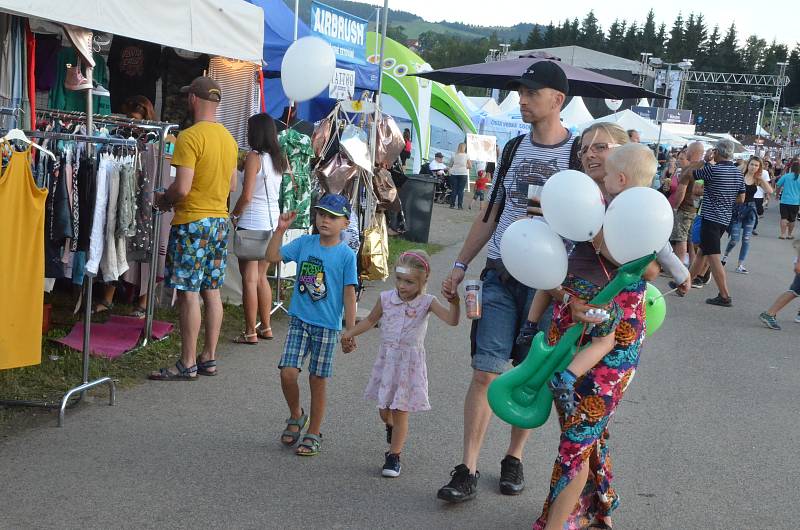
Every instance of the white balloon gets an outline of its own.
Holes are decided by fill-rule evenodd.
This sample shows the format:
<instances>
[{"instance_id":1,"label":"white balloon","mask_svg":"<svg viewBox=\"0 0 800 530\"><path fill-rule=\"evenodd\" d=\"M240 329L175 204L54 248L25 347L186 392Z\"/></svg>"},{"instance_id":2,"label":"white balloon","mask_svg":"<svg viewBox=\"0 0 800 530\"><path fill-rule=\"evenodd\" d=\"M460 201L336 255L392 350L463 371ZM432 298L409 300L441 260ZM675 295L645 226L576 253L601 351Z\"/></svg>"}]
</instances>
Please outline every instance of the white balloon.
<instances>
[{"instance_id":1,"label":"white balloon","mask_svg":"<svg viewBox=\"0 0 800 530\"><path fill-rule=\"evenodd\" d=\"M611 202L606 213L603 229L605 243L613 258L620 263L626 263L652 253L661 251L667 243L673 228L673 211L670 204L663 194L651 188L643 187L635 187L624 191Z\"/></svg>"},{"instance_id":2,"label":"white balloon","mask_svg":"<svg viewBox=\"0 0 800 530\"><path fill-rule=\"evenodd\" d=\"M567 256L563 241L546 223L540 220L528 219L522 219L511 224L505 231L500 243L500 250L503 264L510 274L520 282L530 287L541 289L552 289L560 286L566 276L567 270Z\"/></svg>"},{"instance_id":3,"label":"white balloon","mask_svg":"<svg viewBox=\"0 0 800 530\"><path fill-rule=\"evenodd\" d=\"M567 239L574 241L587 241L595 237L601 230L605 214L605 204L602 193L598 185L587 174L574 170L564 170L556 173L549 178L542 189L541 204L544 216L552 230Z\"/></svg>"},{"instance_id":4,"label":"white balloon","mask_svg":"<svg viewBox=\"0 0 800 530\"><path fill-rule=\"evenodd\" d=\"M336 62L335 54L329 43L317 37L310 36L298 39L286 51L281 66L281 81L284 92L290 99L298 102L308 100L318 95L329 86L335 74Z\"/></svg>"}]
</instances>

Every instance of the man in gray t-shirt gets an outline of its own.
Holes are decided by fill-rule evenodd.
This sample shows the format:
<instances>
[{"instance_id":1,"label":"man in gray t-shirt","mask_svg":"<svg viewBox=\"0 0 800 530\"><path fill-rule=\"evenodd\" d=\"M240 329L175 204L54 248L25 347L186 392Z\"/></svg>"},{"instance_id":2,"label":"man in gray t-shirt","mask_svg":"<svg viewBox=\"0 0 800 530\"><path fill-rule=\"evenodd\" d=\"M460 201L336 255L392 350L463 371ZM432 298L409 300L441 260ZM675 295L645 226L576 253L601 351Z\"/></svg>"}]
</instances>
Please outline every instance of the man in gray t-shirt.
<instances>
[{"instance_id":1,"label":"man in gray t-shirt","mask_svg":"<svg viewBox=\"0 0 800 530\"><path fill-rule=\"evenodd\" d=\"M521 78L510 84L509 88L519 90L522 119L533 127L530 134L512 140L506 150L517 149L508 168L499 164L488 209L475 219L451 272L442 285L443 296L450 298L457 295L458 285L463 281L468 265L488 243L488 260L481 276L483 280L482 318L473 321L471 338L473 376L464 403L464 437L463 460L451 474L452 480L438 491L438 498L450 502L459 502L473 498L477 492L477 461L492 412L487 402L487 390L490 383L507 368L514 350L516 336L527 315L534 291L509 276L500 259L499 244L505 229L513 222L527 215L528 185L541 185L554 173L568 168L575 139L561 124L559 115L568 91L568 82L562 69L553 61L540 61L533 64ZM511 440L505 458L501 461L500 492L509 495L519 494L524 487L521 457L529 431L512 426Z\"/></svg>"}]
</instances>

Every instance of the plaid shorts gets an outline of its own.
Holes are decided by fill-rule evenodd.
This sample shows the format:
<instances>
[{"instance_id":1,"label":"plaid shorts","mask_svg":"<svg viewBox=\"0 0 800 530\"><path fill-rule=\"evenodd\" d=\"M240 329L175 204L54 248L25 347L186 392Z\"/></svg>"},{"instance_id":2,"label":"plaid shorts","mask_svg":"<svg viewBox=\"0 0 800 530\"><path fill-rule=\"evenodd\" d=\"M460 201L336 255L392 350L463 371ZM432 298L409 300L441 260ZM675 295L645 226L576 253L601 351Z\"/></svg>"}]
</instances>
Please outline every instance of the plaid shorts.
<instances>
[{"instance_id":1,"label":"plaid shorts","mask_svg":"<svg viewBox=\"0 0 800 530\"><path fill-rule=\"evenodd\" d=\"M225 276L227 252L228 226L227 219L209 217L185 224L175 225L171 227L166 258L166 286L180 290L196 292L202 290L217 289L222 286Z\"/></svg>"},{"instance_id":2,"label":"plaid shorts","mask_svg":"<svg viewBox=\"0 0 800 530\"><path fill-rule=\"evenodd\" d=\"M339 339L339 331L309 324L294 316L291 319L283 353L279 363L279 368L288 367L296 368L301 370L306 358L310 353L309 370L310 374L323 378L328 378L332 376L332 372L334 357L334 351Z\"/></svg>"}]
</instances>

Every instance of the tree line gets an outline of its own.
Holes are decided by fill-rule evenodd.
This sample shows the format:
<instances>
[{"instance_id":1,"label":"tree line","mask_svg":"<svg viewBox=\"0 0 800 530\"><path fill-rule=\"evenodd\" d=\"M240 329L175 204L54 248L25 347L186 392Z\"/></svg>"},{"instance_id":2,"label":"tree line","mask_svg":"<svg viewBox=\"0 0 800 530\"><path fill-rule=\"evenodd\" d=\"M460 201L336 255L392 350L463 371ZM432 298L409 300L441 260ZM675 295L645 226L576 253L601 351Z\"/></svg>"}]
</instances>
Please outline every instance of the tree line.
<instances>
[{"instance_id":1,"label":"tree line","mask_svg":"<svg viewBox=\"0 0 800 530\"><path fill-rule=\"evenodd\" d=\"M685 17L679 12L671 26L656 22L655 11L651 9L643 22L615 19L606 31L600 24L592 10L582 18L566 19L557 24L552 22L545 26L534 26L524 42L520 39L509 42L512 50L531 49L576 45L637 61L641 60L641 52L647 52L668 62L677 62L692 58L694 70L721 72L775 74L779 72L778 62L789 61L787 75L793 80L784 91L783 106L800 105L800 43L790 50L788 46L753 35L740 42L740 34L734 22L725 30L716 25L711 26L702 14L691 13ZM482 62L489 48L498 48L500 43L496 33L488 37L470 39L433 32L426 32L419 36L420 55L435 68ZM390 36L405 41L402 26L393 26Z\"/></svg>"}]
</instances>

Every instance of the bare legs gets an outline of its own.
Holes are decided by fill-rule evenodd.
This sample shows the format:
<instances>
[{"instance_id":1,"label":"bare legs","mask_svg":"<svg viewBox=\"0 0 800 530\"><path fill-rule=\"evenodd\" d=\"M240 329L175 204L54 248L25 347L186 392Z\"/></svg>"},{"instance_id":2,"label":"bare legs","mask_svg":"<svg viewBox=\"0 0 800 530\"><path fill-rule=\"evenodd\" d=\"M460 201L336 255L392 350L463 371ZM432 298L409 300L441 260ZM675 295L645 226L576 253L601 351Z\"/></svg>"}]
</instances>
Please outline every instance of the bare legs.
<instances>
[{"instance_id":1,"label":"bare legs","mask_svg":"<svg viewBox=\"0 0 800 530\"><path fill-rule=\"evenodd\" d=\"M587 480L589 467L588 462L584 461L581 467L576 475L562 491L558 495L548 511L548 520L544 530L561 530L570 515L573 511Z\"/></svg>"},{"instance_id":2,"label":"bare legs","mask_svg":"<svg viewBox=\"0 0 800 530\"><path fill-rule=\"evenodd\" d=\"M468 467L471 473L475 473L480 451L492 413L487 398L488 385L499 375L478 370L473 370L473 377L466 396L464 406L464 440L463 459L462 463ZM511 438L507 454L515 457L521 460L525 444L530 431L514 427L511 434Z\"/></svg>"},{"instance_id":3,"label":"bare legs","mask_svg":"<svg viewBox=\"0 0 800 530\"><path fill-rule=\"evenodd\" d=\"M773 304L766 312L772 316L776 316L784 307L798 297L791 291L787 291L779 296Z\"/></svg>"},{"instance_id":4,"label":"bare legs","mask_svg":"<svg viewBox=\"0 0 800 530\"><path fill-rule=\"evenodd\" d=\"M785 219L781 219L780 224L781 238L789 238L793 236L794 227L796 222L791 222Z\"/></svg>"},{"instance_id":5,"label":"bare legs","mask_svg":"<svg viewBox=\"0 0 800 530\"><path fill-rule=\"evenodd\" d=\"M266 260L255 261L247 260L239 260L239 267L242 277L243 294L242 298L245 317L245 333L252 336L256 333L257 316L260 316L261 329L266 330L270 328L270 313L272 301L272 292L266 275L269 264Z\"/></svg>"},{"instance_id":6,"label":"bare legs","mask_svg":"<svg viewBox=\"0 0 800 530\"><path fill-rule=\"evenodd\" d=\"M219 291L215 289L200 292L178 291L179 309L179 318L182 344L181 359L183 364L188 368L196 364L197 341L201 324L200 297L202 296L206 311L205 318L205 340L201 357L203 361L215 359L217 342L219 337L223 314L222 304Z\"/></svg>"},{"instance_id":7,"label":"bare legs","mask_svg":"<svg viewBox=\"0 0 800 530\"><path fill-rule=\"evenodd\" d=\"M267 275L268 270L270 263L265 260L258 261L258 309L261 323L260 330L271 330L272 291Z\"/></svg>"},{"instance_id":8,"label":"bare legs","mask_svg":"<svg viewBox=\"0 0 800 530\"><path fill-rule=\"evenodd\" d=\"M392 454L400 454L402 451L407 438L409 426L408 420L409 414L407 411L394 410L387 411L391 414L393 428L392 433L392 440L389 451Z\"/></svg>"},{"instance_id":9,"label":"bare legs","mask_svg":"<svg viewBox=\"0 0 800 530\"><path fill-rule=\"evenodd\" d=\"M319 435L326 408L326 387L327 379L309 374L309 380L311 397L310 416L310 421L307 433ZM300 418L302 414L300 403L300 393L298 381L300 371L296 368L284 367L280 369L281 379L281 387L289 409L291 418L296 419ZM288 430L295 431L300 429L295 426L290 426ZM305 448L299 448L301 452Z\"/></svg>"}]
</instances>

